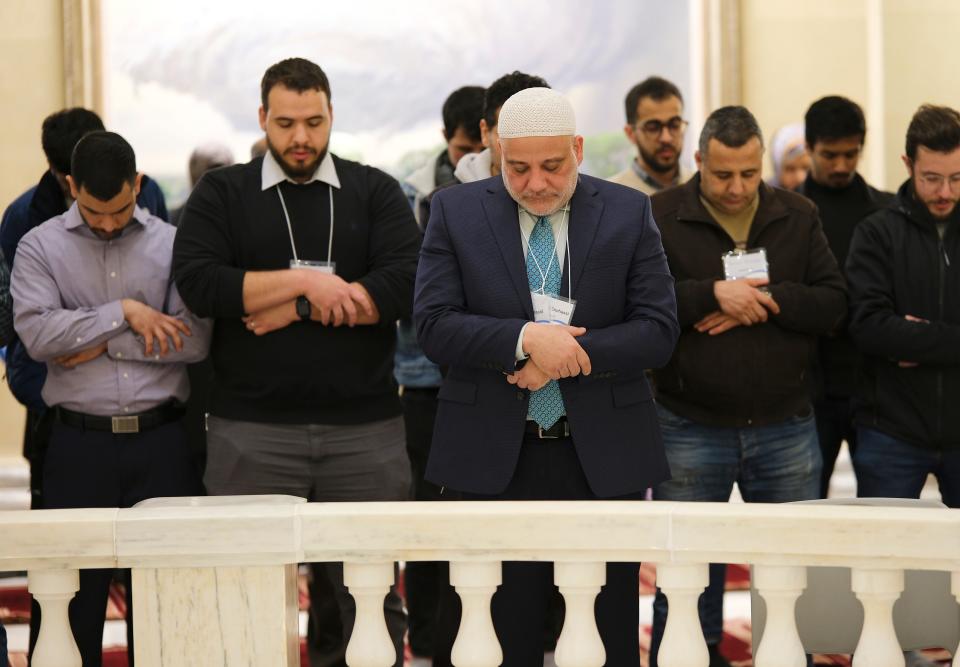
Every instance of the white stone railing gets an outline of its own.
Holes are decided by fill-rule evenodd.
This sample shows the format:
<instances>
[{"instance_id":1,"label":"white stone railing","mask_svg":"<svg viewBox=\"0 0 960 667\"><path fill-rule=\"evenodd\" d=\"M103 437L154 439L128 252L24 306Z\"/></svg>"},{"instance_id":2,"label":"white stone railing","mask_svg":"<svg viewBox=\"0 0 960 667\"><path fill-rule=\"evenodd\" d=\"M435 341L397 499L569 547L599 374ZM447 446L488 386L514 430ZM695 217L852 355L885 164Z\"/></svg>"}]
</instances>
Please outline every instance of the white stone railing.
<instances>
[{"instance_id":1,"label":"white stone railing","mask_svg":"<svg viewBox=\"0 0 960 667\"><path fill-rule=\"evenodd\" d=\"M852 567L853 589L864 607L865 624L854 658L855 667L884 667L905 664L892 622L892 607L903 587L903 569L951 571L954 595L960 596L960 511L936 509L645 502L307 503L250 498L247 505L6 512L0 515L0 570L29 570L29 588L43 607L43 624L33 667L80 667L68 626L66 605L77 588L78 568L133 567L136 660L139 667L298 665L296 563L307 561L345 561L345 582L357 601L357 618L346 656L351 667L389 667L395 659L383 616L383 599L394 580L394 560L449 560L452 581L463 601L463 617L453 656L457 667L494 667L502 660L489 613L491 597L499 583L501 560L555 561L555 580L566 599L567 615L554 659L559 667L600 667L605 659L592 613L594 599L604 581L604 561L656 562L659 584L669 598L671 610L659 657L662 667L705 667L709 662L696 615L696 599L706 584L709 561L754 564L754 581L767 606L766 632L754 655L757 667L802 667L805 662L794 619L794 603L806 586L806 566Z\"/></svg>"}]
</instances>

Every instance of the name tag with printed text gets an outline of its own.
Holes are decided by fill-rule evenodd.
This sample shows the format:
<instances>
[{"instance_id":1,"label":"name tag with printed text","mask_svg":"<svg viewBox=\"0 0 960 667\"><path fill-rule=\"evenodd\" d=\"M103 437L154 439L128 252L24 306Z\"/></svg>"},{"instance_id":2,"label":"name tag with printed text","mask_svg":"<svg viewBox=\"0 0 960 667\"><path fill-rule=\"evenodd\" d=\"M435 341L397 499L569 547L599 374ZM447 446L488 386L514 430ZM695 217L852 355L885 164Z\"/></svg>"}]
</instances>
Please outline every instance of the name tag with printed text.
<instances>
[{"instance_id":1,"label":"name tag with printed text","mask_svg":"<svg viewBox=\"0 0 960 667\"><path fill-rule=\"evenodd\" d=\"M576 301L562 297L548 295L535 292L530 292L534 310L534 321L538 323L544 323L564 325L569 325L576 305Z\"/></svg>"}]
</instances>

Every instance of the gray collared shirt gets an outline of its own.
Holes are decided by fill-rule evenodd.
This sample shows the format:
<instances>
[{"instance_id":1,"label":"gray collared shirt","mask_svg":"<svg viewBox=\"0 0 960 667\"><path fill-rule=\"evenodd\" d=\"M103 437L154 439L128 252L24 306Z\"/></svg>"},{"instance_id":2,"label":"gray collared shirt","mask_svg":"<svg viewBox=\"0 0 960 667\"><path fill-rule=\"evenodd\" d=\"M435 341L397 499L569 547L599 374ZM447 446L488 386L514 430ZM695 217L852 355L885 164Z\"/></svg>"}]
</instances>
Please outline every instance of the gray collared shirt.
<instances>
[{"instance_id":1,"label":"gray collared shirt","mask_svg":"<svg viewBox=\"0 0 960 667\"><path fill-rule=\"evenodd\" d=\"M182 302L171 277L171 262L175 228L139 207L119 237L108 241L100 239L87 227L74 203L67 212L46 222L25 235L20 241L11 281L16 331L33 359L47 363L48 373L41 395L47 404L94 415L121 415L142 412L174 399L185 401L190 391L185 364L204 359L209 347L213 321L194 317ZM145 356L143 340L126 323L120 300L131 298L186 322L193 336L183 337L184 349L178 353L172 346L168 355ZM94 347L106 341L107 353L69 370L52 360Z\"/></svg>"}]
</instances>

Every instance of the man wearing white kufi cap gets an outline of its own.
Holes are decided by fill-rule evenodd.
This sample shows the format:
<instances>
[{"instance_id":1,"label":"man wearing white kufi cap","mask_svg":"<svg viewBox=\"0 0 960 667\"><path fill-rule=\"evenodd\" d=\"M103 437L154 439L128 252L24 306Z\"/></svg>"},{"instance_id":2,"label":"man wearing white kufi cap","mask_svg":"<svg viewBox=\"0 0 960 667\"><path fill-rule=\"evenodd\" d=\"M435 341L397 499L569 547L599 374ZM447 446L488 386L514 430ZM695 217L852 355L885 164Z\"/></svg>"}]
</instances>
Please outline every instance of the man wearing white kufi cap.
<instances>
[{"instance_id":1,"label":"man wearing white kufi cap","mask_svg":"<svg viewBox=\"0 0 960 667\"><path fill-rule=\"evenodd\" d=\"M679 332L672 281L647 197L637 191L577 173L584 151L570 103L553 89L530 88L513 95L502 107L499 118L502 176L450 188L435 195L421 254L415 293L415 319L426 356L449 369L442 385L427 479L476 500L537 500L642 499L645 489L670 477L645 370L668 362ZM504 563L502 586L493 599L493 617L507 667L539 664L553 566L542 563ZM595 607L608 665L638 665L637 564L608 564L607 581Z\"/></svg>"}]
</instances>

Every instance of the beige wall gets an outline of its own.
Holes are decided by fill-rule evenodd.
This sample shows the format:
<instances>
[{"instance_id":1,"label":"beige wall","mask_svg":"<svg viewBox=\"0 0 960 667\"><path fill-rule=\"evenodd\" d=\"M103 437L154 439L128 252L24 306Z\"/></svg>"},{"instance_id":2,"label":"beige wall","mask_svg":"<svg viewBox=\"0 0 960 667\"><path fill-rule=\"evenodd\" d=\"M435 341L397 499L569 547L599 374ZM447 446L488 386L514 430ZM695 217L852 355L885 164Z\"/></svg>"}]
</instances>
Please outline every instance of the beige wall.
<instances>
[{"instance_id":1,"label":"beige wall","mask_svg":"<svg viewBox=\"0 0 960 667\"><path fill-rule=\"evenodd\" d=\"M40 144L40 124L46 115L64 106L63 50L61 0L4 0L0 5L0 24L6 27L0 43L0 62L4 63L4 73L0 80L0 98L6 101L3 107L4 149L0 154L0 201L4 206L29 186L35 184L46 167Z\"/></svg>"},{"instance_id":2,"label":"beige wall","mask_svg":"<svg viewBox=\"0 0 960 667\"><path fill-rule=\"evenodd\" d=\"M62 37L62 0L4 0L0 5L0 25L5 26L4 34L0 41L0 62L4 63L3 75L0 79L0 99L4 100L2 115L4 149L0 154L0 204L3 208L28 187L36 183L46 166L40 144L40 124L47 114L64 106L64 85ZM15 456L21 452L24 411L12 398L5 382L0 382L0 457Z\"/></svg>"},{"instance_id":3,"label":"beige wall","mask_svg":"<svg viewBox=\"0 0 960 667\"><path fill-rule=\"evenodd\" d=\"M924 103L945 105L960 109L960 92L957 69L960 58L960 3L955 0L884 0L884 46L886 78L885 91L887 149L891 159L886 162L887 185L899 184L906 176L905 168L896 157L903 153L905 132L911 118L917 107Z\"/></svg>"},{"instance_id":4,"label":"beige wall","mask_svg":"<svg viewBox=\"0 0 960 667\"><path fill-rule=\"evenodd\" d=\"M960 59L960 2L952 0L740 0L742 102L756 114L767 137L783 124L800 119L812 100L827 94L844 94L863 106L867 115L868 132L867 147L861 171L875 184L894 189L905 177L900 157L908 121L920 103L930 102L960 107L960 89L956 84L956 64Z\"/></svg>"},{"instance_id":5,"label":"beige wall","mask_svg":"<svg viewBox=\"0 0 960 667\"><path fill-rule=\"evenodd\" d=\"M812 101L828 94L843 94L867 109L868 105L866 3L858 0L741 0L741 51L743 104L754 111L768 140L776 129L786 124L803 120L803 115ZM874 122L868 117L868 129Z\"/></svg>"}]
</instances>

